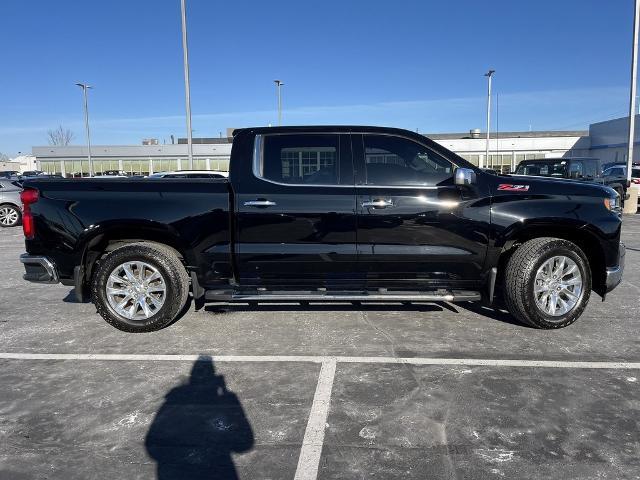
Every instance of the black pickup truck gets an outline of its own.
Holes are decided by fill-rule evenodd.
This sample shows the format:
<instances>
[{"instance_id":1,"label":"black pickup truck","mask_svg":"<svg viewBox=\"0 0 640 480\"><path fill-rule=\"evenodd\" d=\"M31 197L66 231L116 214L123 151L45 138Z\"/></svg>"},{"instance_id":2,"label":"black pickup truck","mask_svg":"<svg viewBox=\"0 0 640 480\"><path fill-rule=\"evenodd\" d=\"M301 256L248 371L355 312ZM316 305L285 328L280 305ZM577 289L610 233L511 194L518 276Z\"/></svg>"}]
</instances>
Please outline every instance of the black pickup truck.
<instances>
[{"instance_id":1,"label":"black pickup truck","mask_svg":"<svg viewBox=\"0 0 640 480\"><path fill-rule=\"evenodd\" d=\"M108 323L129 332L153 331L169 324L182 312L191 293L197 307L207 302L308 302L312 301L457 302L477 301L504 306L518 319L538 328L559 328L573 323L585 309L592 290L603 297L621 281L625 251L620 239L619 195L608 187L578 182L487 174L426 137L405 130L376 127L334 126L326 127L273 127L238 129L233 140L229 179L174 179L28 180L22 194L27 254L22 255L26 280L73 285L79 299L90 298Z\"/></svg>"}]
</instances>

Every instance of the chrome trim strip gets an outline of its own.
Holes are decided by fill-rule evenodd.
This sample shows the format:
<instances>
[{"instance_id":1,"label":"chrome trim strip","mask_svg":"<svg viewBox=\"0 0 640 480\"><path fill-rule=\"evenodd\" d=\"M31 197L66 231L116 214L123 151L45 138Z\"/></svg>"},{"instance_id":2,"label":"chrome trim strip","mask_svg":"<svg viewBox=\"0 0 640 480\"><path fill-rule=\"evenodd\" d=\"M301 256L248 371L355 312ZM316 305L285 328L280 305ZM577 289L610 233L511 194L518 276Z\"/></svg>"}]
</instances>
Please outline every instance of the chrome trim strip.
<instances>
[{"instance_id":1,"label":"chrome trim strip","mask_svg":"<svg viewBox=\"0 0 640 480\"><path fill-rule=\"evenodd\" d=\"M41 256L32 256L28 254L22 254L20 257L20 262L24 264L34 264L42 266L45 270L48 275L49 275L49 279L44 281L33 281L36 283L59 283L59 278L56 270L54 265L48 258Z\"/></svg>"},{"instance_id":2,"label":"chrome trim strip","mask_svg":"<svg viewBox=\"0 0 640 480\"><path fill-rule=\"evenodd\" d=\"M337 188L376 188L417 189L427 189L431 190L440 188L438 186L410 185L381 185L355 184L351 185L335 184L292 184L274 181L263 177L263 157L264 153L263 144L263 137L267 136L286 135L305 135L314 134L314 132L281 132L277 133L256 134L254 140L254 147L252 163L252 170L255 177L259 180L269 183L281 186L294 187L314 187ZM393 136L416 142L430 150L434 150L429 147L421 143L410 137L386 133L364 132L318 132L317 135L380 135ZM448 157L443 157L450 161L456 169L460 168L457 164ZM442 155L434 151L438 155Z\"/></svg>"},{"instance_id":3,"label":"chrome trim strip","mask_svg":"<svg viewBox=\"0 0 640 480\"><path fill-rule=\"evenodd\" d=\"M277 205L277 203L273 201L265 200L256 200L252 201L246 201L244 202L244 206L263 207L273 206Z\"/></svg>"},{"instance_id":4,"label":"chrome trim strip","mask_svg":"<svg viewBox=\"0 0 640 480\"><path fill-rule=\"evenodd\" d=\"M309 301L375 301L380 302L423 301L445 301L450 302L479 300L481 297L480 293L474 292L463 295L447 294L440 295L436 294L373 294L349 295L329 294L301 295L271 294L267 293L263 294L233 294L230 299L233 301L271 301L286 302ZM210 294L207 298L212 299Z\"/></svg>"}]
</instances>

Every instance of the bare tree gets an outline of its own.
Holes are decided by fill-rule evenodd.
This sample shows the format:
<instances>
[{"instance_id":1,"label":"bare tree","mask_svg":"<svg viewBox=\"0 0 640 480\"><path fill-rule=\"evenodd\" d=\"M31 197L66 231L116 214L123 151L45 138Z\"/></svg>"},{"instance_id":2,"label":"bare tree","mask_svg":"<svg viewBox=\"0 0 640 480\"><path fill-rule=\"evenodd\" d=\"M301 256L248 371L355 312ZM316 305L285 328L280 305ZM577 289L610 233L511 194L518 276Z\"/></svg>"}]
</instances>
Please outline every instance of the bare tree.
<instances>
[{"instance_id":1,"label":"bare tree","mask_svg":"<svg viewBox=\"0 0 640 480\"><path fill-rule=\"evenodd\" d=\"M49 145L64 146L69 145L74 136L71 130L63 128L61 125L57 129L53 130L48 130L47 134L48 138Z\"/></svg>"}]
</instances>

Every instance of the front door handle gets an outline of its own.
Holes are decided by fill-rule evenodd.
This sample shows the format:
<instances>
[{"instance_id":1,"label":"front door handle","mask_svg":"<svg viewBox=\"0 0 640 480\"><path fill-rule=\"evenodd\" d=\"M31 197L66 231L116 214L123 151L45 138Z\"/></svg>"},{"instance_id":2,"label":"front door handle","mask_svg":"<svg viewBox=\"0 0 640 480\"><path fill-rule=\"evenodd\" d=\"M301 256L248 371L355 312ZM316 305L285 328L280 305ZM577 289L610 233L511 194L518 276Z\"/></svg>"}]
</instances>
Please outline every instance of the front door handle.
<instances>
[{"instance_id":1,"label":"front door handle","mask_svg":"<svg viewBox=\"0 0 640 480\"><path fill-rule=\"evenodd\" d=\"M271 201L263 199L259 199L261 200L244 201L244 206L257 207L264 207L277 206L276 202Z\"/></svg>"},{"instance_id":2,"label":"front door handle","mask_svg":"<svg viewBox=\"0 0 640 480\"><path fill-rule=\"evenodd\" d=\"M389 199L375 199L371 201L366 201L361 204L363 208L370 208L381 209L394 206L393 201Z\"/></svg>"}]
</instances>

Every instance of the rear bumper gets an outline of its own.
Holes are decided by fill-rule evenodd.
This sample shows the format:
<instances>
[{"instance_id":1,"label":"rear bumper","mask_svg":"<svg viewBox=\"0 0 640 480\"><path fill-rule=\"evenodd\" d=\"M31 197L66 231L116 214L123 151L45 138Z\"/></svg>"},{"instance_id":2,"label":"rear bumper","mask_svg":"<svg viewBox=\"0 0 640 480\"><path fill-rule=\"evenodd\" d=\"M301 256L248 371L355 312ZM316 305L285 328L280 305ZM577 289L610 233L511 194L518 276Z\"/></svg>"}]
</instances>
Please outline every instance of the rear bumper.
<instances>
[{"instance_id":1,"label":"rear bumper","mask_svg":"<svg viewBox=\"0 0 640 480\"><path fill-rule=\"evenodd\" d=\"M626 248L624 244L620 242L619 251L619 258L618 265L614 267L607 267L606 271L606 275L605 292L609 292L619 285L622 279L625 265Z\"/></svg>"},{"instance_id":2,"label":"rear bumper","mask_svg":"<svg viewBox=\"0 0 640 480\"><path fill-rule=\"evenodd\" d=\"M27 254L20 255L20 261L24 264L25 270L23 277L25 280L37 283L46 283L51 284L59 282L59 277L54 263L46 257L40 256L34 256Z\"/></svg>"}]
</instances>

